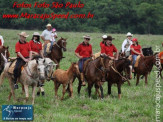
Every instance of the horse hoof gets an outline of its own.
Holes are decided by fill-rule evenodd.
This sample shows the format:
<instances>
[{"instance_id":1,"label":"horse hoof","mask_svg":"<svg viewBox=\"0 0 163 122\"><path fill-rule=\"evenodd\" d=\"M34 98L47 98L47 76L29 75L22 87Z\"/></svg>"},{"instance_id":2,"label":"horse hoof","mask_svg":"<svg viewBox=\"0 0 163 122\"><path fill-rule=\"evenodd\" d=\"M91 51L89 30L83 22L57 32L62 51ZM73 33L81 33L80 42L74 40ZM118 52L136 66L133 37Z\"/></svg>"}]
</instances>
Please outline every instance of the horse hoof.
<instances>
[{"instance_id":1,"label":"horse hoof","mask_svg":"<svg viewBox=\"0 0 163 122\"><path fill-rule=\"evenodd\" d=\"M40 96L40 92L37 92L37 96Z\"/></svg>"},{"instance_id":2,"label":"horse hoof","mask_svg":"<svg viewBox=\"0 0 163 122\"><path fill-rule=\"evenodd\" d=\"M45 92L41 92L43 97L44 95L45 97Z\"/></svg>"}]
</instances>

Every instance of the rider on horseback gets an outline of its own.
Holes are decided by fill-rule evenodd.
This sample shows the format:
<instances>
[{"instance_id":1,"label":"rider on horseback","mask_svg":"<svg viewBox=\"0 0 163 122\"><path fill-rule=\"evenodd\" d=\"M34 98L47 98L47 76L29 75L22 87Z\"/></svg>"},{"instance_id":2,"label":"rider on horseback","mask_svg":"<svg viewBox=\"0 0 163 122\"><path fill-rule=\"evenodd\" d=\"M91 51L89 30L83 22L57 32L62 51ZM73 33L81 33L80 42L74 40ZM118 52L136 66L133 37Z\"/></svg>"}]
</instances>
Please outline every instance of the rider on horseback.
<instances>
[{"instance_id":1,"label":"rider on horseback","mask_svg":"<svg viewBox=\"0 0 163 122\"><path fill-rule=\"evenodd\" d=\"M29 35L26 34L26 32L22 32L18 34L20 36L20 40L16 43L15 47L15 51L17 54L16 64L14 70L14 88L17 89L18 89L18 87L17 82L16 84L18 78L20 77L21 73L21 67L31 60L32 56L32 52L30 46L28 42L26 42L26 39Z\"/></svg>"},{"instance_id":2,"label":"rider on horseback","mask_svg":"<svg viewBox=\"0 0 163 122\"><path fill-rule=\"evenodd\" d=\"M133 72L136 72L134 70L134 66L136 62L137 57L138 55L143 56L142 48L141 47L138 43L138 42L137 38L133 38L132 42L133 40L133 44L130 46L132 58L133 60Z\"/></svg>"},{"instance_id":3,"label":"rider on horseback","mask_svg":"<svg viewBox=\"0 0 163 122\"><path fill-rule=\"evenodd\" d=\"M119 54L117 48L112 44L112 40L115 39L110 36L108 36L105 42L105 44L102 48L101 50L101 54L103 54L111 58L112 59L118 60L118 58ZM116 56L114 58L113 53L114 52L116 52Z\"/></svg>"},{"instance_id":4,"label":"rider on horseback","mask_svg":"<svg viewBox=\"0 0 163 122\"><path fill-rule=\"evenodd\" d=\"M29 43L29 44L31 48L32 54L32 58L39 57L43 57L41 58L45 57L43 55L42 47L42 43L40 41L40 34L38 32L34 32L33 36L30 42Z\"/></svg>"},{"instance_id":5,"label":"rider on horseback","mask_svg":"<svg viewBox=\"0 0 163 122\"><path fill-rule=\"evenodd\" d=\"M79 68L81 75L82 85L85 86L86 85L84 79L83 68L84 70L83 66L84 68L84 62L88 59L93 56L92 50L92 46L93 45L89 44L90 38L90 36L86 35L87 36L82 36L84 37L84 41L80 44L78 46L75 51L75 55L79 58Z\"/></svg>"}]
</instances>

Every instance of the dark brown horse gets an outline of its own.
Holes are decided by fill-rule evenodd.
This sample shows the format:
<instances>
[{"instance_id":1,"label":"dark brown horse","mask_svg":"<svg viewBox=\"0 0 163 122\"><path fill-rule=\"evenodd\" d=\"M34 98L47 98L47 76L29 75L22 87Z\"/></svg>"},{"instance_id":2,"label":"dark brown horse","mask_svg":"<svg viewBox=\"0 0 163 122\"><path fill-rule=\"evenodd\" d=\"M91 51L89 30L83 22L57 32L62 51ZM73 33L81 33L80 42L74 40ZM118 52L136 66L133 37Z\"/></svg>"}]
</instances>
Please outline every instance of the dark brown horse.
<instances>
[{"instance_id":1,"label":"dark brown horse","mask_svg":"<svg viewBox=\"0 0 163 122\"><path fill-rule=\"evenodd\" d=\"M66 47L67 43L66 40L68 40L61 37L57 42L55 45L53 45L52 49L50 54L47 55L47 57L54 61L57 65L56 68L57 70L59 68L59 64L62 58L64 58L63 55L62 48L64 52L65 51L67 50Z\"/></svg>"},{"instance_id":2,"label":"dark brown horse","mask_svg":"<svg viewBox=\"0 0 163 122\"><path fill-rule=\"evenodd\" d=\"M0 49L0 74L1 74L4 68L4 66L6 61L4 60L7 60L9 57L10 56L9 51L9 49L8 51L9 47L2 46Z\"/></svg>"},{"instance_id":3,"label":"dark brown horse","mask_svg":"<svg viewBox=\"0 0 163 122\"><path fill-rule=\"evenodd\" d=\"M147 77L149 73L150 73L152 69L154 64L155 64L156 60L156 55L152 55L154 56L149 56L141 57L139 61L138 67L135 68L135 73L133 74L137 76L136 86L137 85L139 84L139 79L141 75L145 76L145 83L147 86Z\"/></svg>"},{"instance_id":4,"label":"dark brown horse","mask_svg":"<svg viewBox=\"0 0 163 122\"><path fill-rule=\"evenodd\" d=\"M111 88L112 84L117 84L118 90L118 96L120 100L121 96L121 85L127 80L131 79L132 77L132 67L131 62L130 60L126 58L123 58L116 61L113 61L113 65L112 65L110 70L107 74L107 78L106 79L108 83L108 95L111 95ZM129 81L128 82L129 84Z\"/></svg>"},{"instance_id":5,"label":"dark brown horse","mask_svg":"<svg viewBox=\"0 0 163 122\"><path fill-rule=\"evenodd\" d=\"M99 57L94 60L92 60L89 62L88 62L84 71L84 75L86 80L88 83L88 94L90 98L91 94L91 89L93 86L94 85L95 85L96 91L99 95L99 97L103 98L104 97L103 92L103 88L101 86L101 82L103 77L105 77L105 74L108 70L109 72L110 66L109 61L110 63L110 58L106 57L102 57L104 56L100 57ZM80 93L81 86L81 82L79 82L78 93ZM99 89L100 87L101 93L100 95Z\"/></svg>"}]
</instances>

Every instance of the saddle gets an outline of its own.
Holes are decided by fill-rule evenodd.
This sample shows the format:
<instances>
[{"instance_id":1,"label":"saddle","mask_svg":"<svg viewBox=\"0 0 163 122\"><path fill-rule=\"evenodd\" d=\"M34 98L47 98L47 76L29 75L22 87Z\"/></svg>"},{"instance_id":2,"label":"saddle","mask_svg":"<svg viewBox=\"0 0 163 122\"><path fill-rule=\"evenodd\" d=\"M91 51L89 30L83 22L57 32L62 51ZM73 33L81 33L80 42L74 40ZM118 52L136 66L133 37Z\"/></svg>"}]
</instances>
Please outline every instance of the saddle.
<instances>
[{"instance_id":1,"label":"saddle","mask_svg":"<svg viewBox=\"0 0 163 122\"><path fill-rule=\"evenodd\" d=\"M10 59L11 64L10 65L8 69L8 73L13 74L14 74L14 71L16 63L16 58L14 59ZM24 68L24 67L23 65L21 68L21 72Z\"/></svg>"},{"instance_id":2,"label":"saddle","mask_svg":"<svg viewBox=\"0 0 163 122\"><path fill-rule=\"evenodd\" d=\"M139 54L136 59L136 61L134 67L138 67L141 56Z\"/></svg>"}]
</instances>

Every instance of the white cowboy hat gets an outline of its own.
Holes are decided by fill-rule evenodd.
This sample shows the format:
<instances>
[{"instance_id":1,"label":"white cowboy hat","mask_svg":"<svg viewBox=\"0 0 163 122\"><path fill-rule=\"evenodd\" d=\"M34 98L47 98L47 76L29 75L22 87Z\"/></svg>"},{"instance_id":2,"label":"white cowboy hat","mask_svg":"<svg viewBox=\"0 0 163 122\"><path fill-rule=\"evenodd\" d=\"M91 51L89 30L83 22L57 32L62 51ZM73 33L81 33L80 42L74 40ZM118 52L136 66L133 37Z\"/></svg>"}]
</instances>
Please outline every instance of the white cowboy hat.
<instances>
[{"instance_id":1,"label":"white cowboy hat","mask_svg":"<svg viewBox=\"0 0 163 122\"><path fill-rule=\"evenodd\" d=\"M51 24L47 24L46 27L52 27L52 25Z\"/></svg>"},{"instance_id":2,"label":"white cowboy hat","mask_svg":"<svg viewBox=\"0 0 163 122\"><path fill-rule=\"evenodd\" d=\"M106 35L103 35L102 38L105 39L109 36Z\"/></svg>"},{"instance_id":3,"label":"white cowboy hat","mask_svg":"<svg viewBox=\"0 0 163 122\"><path fill-rule=\"evenodd\" d=\"M29 35L26 34L26 32L22 32L17 35L19 35L25 37L26 39Z\"/></svg>"},{"instance_id":4,"label":"white cowboy hat","mask_svg":"<svg viewBox=\"0 0 163 122\"><path fill-rule=\"evenodd\" d=\"M41 35L37 32L35 32L34 31L33 36L39 36Z\"/></svg>"},{"instance_id":5,"label":"white cowboy hat","mask_svg":"<svg viewBox=\"0 0 163 122\"><path fill-rule=\"evenodd\" d=\"M85 36L82 37L86 39L91 39L89 35L85 35Z\"/></svg>"},{"instance_id":6,"label":"white cowboy hat","mask_svg":"<svg viewBox=\"0 0 163 122\"><path fill-rule=\"evenodd\" d=\"M129 32L126 34L127 37L130 36L132 37L134 35Z\"/></svg>"}]
</instances>

